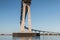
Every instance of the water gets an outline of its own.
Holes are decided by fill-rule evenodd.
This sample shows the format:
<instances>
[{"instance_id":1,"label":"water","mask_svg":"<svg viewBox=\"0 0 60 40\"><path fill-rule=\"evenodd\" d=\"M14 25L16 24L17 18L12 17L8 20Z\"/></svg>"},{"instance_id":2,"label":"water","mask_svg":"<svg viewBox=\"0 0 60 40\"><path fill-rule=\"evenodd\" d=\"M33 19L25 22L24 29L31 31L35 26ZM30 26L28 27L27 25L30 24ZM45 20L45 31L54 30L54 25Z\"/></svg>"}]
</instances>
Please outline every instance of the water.
<instances>
[{"instance_id":1,"label":"water","mask_svg":"<svg viewBox=\"0 0 60 40\"><path fill-rule=\"evenodd\" d=\"M0 40L60 40L60 36L46 36L34 37L18 37L6 36L0 36Z\"/></svg>"}]
</instances>

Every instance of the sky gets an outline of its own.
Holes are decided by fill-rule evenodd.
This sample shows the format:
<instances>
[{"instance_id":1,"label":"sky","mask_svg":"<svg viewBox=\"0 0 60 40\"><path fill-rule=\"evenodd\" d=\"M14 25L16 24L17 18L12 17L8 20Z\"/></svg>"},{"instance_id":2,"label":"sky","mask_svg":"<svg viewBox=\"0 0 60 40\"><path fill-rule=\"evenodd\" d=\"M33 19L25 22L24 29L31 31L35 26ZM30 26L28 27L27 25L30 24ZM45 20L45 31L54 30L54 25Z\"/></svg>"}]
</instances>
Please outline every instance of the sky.
<instances>
[{"instance_id":1,"label":"sky","mask_svg":"<svg viewBox=\"0 0 60 40\"><path fill-rule=\"evenodd\" d=\"M30 5L31 11L30 9L31 13L31 17L32 25L32 29L34 29L46 31L56 32L60 32L60 0L37 0L39 1L35 0L32 0L31 3L31 7ZM21 6L21 0L0 0L0 34L3 33L7 33L20 32L20 20ZM26 26L27 24L27 19L26 21Z\"/></svg>"}]
</instances>

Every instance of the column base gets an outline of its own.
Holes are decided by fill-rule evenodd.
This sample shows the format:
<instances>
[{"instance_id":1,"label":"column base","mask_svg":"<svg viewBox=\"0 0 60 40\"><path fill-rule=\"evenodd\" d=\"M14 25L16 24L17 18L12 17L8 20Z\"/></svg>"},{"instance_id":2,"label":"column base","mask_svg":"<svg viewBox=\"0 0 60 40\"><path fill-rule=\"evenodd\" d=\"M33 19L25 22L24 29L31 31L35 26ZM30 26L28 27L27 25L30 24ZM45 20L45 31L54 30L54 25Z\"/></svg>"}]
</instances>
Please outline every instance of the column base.
<instances>
[{"instance_id":1,"label":"column base","mask_svg":"<svg viewBox=\"0 0 60 40\"><path fill-rule=\"evenodd\" d=\"M13 33L13 37L31 37L40 36L40 33Z\"/></svg>"}]
</instances>

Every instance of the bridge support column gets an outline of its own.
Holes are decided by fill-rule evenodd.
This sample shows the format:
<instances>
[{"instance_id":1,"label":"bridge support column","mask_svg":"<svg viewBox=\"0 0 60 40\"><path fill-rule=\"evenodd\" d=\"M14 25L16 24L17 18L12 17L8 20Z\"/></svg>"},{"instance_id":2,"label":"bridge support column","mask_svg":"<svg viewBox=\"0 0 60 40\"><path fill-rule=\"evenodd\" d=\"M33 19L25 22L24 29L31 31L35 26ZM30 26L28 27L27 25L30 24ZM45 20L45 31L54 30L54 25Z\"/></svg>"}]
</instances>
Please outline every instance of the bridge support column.
<instances>
[{"instance_id":1,"label":"bridge support column","mask_svg":"<svg viewBox=\"0 0 60 40\"><path fill-rule=\"evenodd\" d=\"M22 16L23 14L22 18L21 27L21 32L24 32L24 28L25 16L25 9L26 5L27 4L23 3L23 12Z\"/></svg>"},{"instance_id":2,"label":"bridge support column","mask_svg":"<svg viewBox=\"0 0 60 40\"><path fill-rule=\"evenodd\" d=\"M28 5L27 4L28 8L28 30L29 28L28 32L32 32L31 29L31 19L30 10L30 6Z\"/></svg>"}]
</instances>

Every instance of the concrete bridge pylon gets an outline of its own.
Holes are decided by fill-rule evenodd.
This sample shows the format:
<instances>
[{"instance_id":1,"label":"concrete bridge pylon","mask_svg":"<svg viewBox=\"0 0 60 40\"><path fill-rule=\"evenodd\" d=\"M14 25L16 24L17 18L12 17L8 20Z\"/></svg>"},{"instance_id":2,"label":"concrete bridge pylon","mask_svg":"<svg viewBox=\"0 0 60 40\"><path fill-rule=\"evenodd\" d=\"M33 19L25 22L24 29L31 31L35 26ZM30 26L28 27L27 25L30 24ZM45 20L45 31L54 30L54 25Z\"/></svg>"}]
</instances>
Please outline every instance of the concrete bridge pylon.
<instances>
[{"instance_id":1,"label":"concrete bridge pylon","mask_svg":"<svg viewBox=\"0 0 60 40\"><path fill-rule=\"evenodd\" d=\"M22 8L21 12L22 10L21 14L21 18L20 23L21 28L20 31L22 32L26 32L24 31L25 21L26 16L28 13L28 32L32 32L31 29L31 19L30 8L31 0L26 1L28 0L22 0L22 5L21 10Z\"/></svg>"},{"instance_id":2,"label":"concrete bridge pylon","mask_svg":"<svg viewBox=\"0 0 60 40\"><path fill-rule=\"evenodd\" d=\"M30 8L31 0L22 0L21 5L21 14L20 18L21 16L20 21L20 26L21 28L19 33L13 33L13 37L29 37L36 36L40 36L40 33L33 33L31 27L32 27L31 24L31 19ZM26 16L28 13L28 32L25 32L25 22Z\"/></svg>"}]
</instances>

